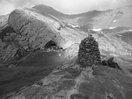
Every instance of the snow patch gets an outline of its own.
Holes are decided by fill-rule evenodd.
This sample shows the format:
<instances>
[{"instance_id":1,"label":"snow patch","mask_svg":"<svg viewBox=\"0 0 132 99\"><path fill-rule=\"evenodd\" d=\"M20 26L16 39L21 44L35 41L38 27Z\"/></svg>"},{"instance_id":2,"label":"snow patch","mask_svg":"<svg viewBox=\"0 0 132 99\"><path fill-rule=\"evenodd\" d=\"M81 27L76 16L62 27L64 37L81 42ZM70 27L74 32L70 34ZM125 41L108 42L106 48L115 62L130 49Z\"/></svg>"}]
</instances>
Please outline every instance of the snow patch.
<instances>
[{"instance_id":1,"label":"snow patch","mask_svg":"<svg viewBox=\"0 0 132 99\"><path fill-rule=\"evenodd\" d=\"M109 27L109 29L115 29L117 27Z\"/></svg>"},{"instance_id":2,"label":"snow patch","mask_svg":"<svg viewBox=\"0 0 132 99\"><path fill-rule=\"evenodd\" d=\"M67 24L73 28L79 28L80 26L79 25Z\"/></svg>"},{"instance_id":3,"label":"snow patch","mask_svg":"<svg viewBox=\"0 0 132 99\"><path fill-rule=\"evenodd\" d=\"M100 28L96 28L98 29L91 29L94 31L101 31L103 29Z\"/></svg>"}]
</instances>

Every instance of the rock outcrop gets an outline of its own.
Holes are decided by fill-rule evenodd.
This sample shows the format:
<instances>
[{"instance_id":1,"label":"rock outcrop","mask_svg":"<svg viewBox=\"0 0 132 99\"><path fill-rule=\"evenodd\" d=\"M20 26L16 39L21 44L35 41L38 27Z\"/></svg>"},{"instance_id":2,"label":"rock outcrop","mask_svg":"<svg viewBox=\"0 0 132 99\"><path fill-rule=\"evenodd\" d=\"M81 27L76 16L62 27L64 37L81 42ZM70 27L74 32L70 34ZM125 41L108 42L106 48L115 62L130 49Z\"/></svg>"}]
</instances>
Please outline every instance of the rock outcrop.
<instances>
[{"instance_id":1,"label":"rock outcrop","mask_svg":"<svg viewBox=\"0 0 132 99\"><path fill-rule=\"evenodd\" d=\"M1 45L0 50L1 50L0 55L1 63L6 63L13 60L18 57L23 56L23 53L28 52L29 52L40 49L44 49L48 47L60 48L64 49L68 48L72 45L76 43L80 43L80 42L87 34L84 33L64 26L63 22L53 16L46 15L42 15L38 12L36 10L30 9L15 9L10 15L9 13L9 18L6 18L5 22L3 23L2 26L0 29L0 36L1 42L0 40ZM49 43L52 42L53 44ZM5 23L7 24L3 25Z\"/></svg>"},{"instance_id":2,"label":"rock outcrop","mask_svg":"<svg viewBox=\"0 0 132 99\"><path fill-rule=\"evenodd\" d=\"M14 11L10 14L9 19L8 21L10 26L14 29L17 34L18 32L18 36L15 39L18 41L19 45L24 47L26 49L33 49L44 48L45 44L51 40L52 40L58 44L58 46L60 46L62 45L58 43L56 39L59 39L60 41L61 42L63 38L61 37L60 36L58 32L54 30L57 29L60 27L60 24L52 19L48 17L44 16L41 15L34 11L34 12L27 9L18 9ZM54 28L52 27L53 25L54 27Z\"/></svg>"},{"instance_id":3,"label":"rock outcrop","mask_svg":"<svg viewBox=\"0 0 132 99\"><path fill-rule=\"evenodd\" d=\"M36 49L40 48L44 49L45 45L51 40L56 43L56 45L62 48L66 48L73 44L74 43L78 41L79 41L79 43L82 38L81 37L85 38L84 37L84 35L79 37L78 37L79 33L76 33L77 31L69 29L69 28L62 27L62 23L61 23L57 20L54 18L49 16L45 16L38 13L29 9L19 9L15 10L10 14L9 19L8 21L10 26L14 29L17 34L18 32L18 36L15 39L18 41L19 45L24 47L25 49L29 49L30 46L30 49ZM81 38L81 39L79 39L77 38Z\"/></svg>"},{"instance_id":4,"label":"rock outcrop","mask_svg":"<svg viewBox=\"0 0 132 99\"><path fill-rule=\"evenodd\" d=\"M2 27L1 26L0 35L0 64L5 64L9 63L15 59L17 51L19 48L17 44L17 42L15 42L14 36L15 38L16 34L12 28L7 24L5 25Z\"/></svg>"},{"instance_id":5,"label":"rock outcrop","mask_svg":"<svg viewBox=\"0 0 132 99\"><path fill-rule=\"evenodd\" d=\"M18 48L13 44L9 44L5 42L2 42L0 39L0 62L1 64L5 64L9 63L15 59Z\"/></svg>"},{"instance_id":6,"label":"rock outcrop","mask_svg":"<svg viewBox=\"0 0 132 99\"><path fill-rule=\"evenodd\" d=\"M82 41L79 47L78 58L78 60L82 67L85 67L95 65L99 65L101 63L100 52L98 46L98 44L92 36L91 35L89 36L83 40Z\"/></svg>"},{"instance_id":7,"label":"rock outcrop","mask_svg":"<svg viewBox=\"0 0 132 99\"><path fill-rule=\"evenodd\" d=\"M109 57L103 60L102 61L102 65L111 67L112 68L120 69L121 71L121 69L117 62L115 62L114 57Z\"/></svg>"}]
</instances>

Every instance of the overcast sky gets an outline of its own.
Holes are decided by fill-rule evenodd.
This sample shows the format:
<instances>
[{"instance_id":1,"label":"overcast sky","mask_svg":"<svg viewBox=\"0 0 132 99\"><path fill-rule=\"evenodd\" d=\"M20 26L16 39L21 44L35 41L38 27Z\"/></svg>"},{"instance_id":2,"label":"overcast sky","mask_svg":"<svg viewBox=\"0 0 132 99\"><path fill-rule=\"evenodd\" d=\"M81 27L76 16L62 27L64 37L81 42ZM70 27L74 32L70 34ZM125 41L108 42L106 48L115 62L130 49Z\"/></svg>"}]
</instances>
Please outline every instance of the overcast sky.
<instances>
[{"instance_id":1,"label":"overcast sky","mask_svg":"<svg viewBox=\"0 0 132 99\"><path fill-rule=\"evenodd\" d=\"M92 10L102 10L114 8L120 7L125 5L132 4L132 0L0 0L0 15L7 14L11 12L13 10L17 8L26 7L33 7L34 5L41 4L49 5L50 6L61 12L71 14L80 13Z\"/></svg>"}]
</instances>

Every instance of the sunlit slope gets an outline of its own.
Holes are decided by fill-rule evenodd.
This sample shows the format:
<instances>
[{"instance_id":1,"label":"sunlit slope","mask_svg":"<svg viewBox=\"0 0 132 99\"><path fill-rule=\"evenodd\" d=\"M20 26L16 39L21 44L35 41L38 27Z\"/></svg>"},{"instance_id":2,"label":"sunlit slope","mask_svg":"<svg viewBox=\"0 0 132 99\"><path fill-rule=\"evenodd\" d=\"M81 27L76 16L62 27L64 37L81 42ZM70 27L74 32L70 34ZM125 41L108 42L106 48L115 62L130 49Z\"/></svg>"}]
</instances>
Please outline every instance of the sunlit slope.
<instances>
[{"instance_id":1,"label":"sunlit slope","mask_svg":"<svg viewBox=\"0 0 132 99\"><path fill-rule=\"evenodd\" d=\"M33 8L38 9L36 10L40 11L40 13L44 14L45 12L44 8L45 9L47 10L46 13L50 14L59 18L63 20L64 22L72 24L82 26L80 27L91 28L103 28L116 27L120 26L125 27L131 27L132 25L131 19L132 17L132 6L126 6L121 8L109 10L103 11L92 11L84 13L71 15L67 15L57 11L54 9L50 7L48 7L44 5L38 5Z\"/></svg>"}]
</instances>

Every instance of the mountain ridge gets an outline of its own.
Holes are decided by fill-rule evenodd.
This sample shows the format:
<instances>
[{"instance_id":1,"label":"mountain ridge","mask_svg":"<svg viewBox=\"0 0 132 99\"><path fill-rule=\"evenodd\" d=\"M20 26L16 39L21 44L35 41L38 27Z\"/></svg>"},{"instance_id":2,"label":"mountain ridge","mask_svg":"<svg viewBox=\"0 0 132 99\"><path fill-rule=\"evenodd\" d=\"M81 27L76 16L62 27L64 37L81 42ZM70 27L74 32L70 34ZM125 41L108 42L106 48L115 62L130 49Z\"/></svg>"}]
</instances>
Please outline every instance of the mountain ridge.
<instances>
[{"instance_id":1,"label":"mountain ridge","mask_svg":"<svg viewBox=\"0 0 132 99\"><path fill-rule=\"evenodd\" d=\"M78 25L84 28L84 27L86 28L85 31L89 28L106 28L118 26L129 27L127 26L132 26L132 22L130 21L132 17L131 10L132 12L132 7L130 4L129 6L125 6L120 8L107 10L103 11L94 10L92 11L82 13L78 14L64 14L57 11L53 8L52 7L48 7L51 10L47 11L49 15L50 14L56 17L57 17L66 23L69 23L74 25ZM43 12L43 10L45 7L45 5L38 5L34 7L32 8L34 8L41 12L41 14L45 14ZM47 10L49 9L45 9ZM47 5L46 7L47 8Z\"/></svg>"}]
</instances>

